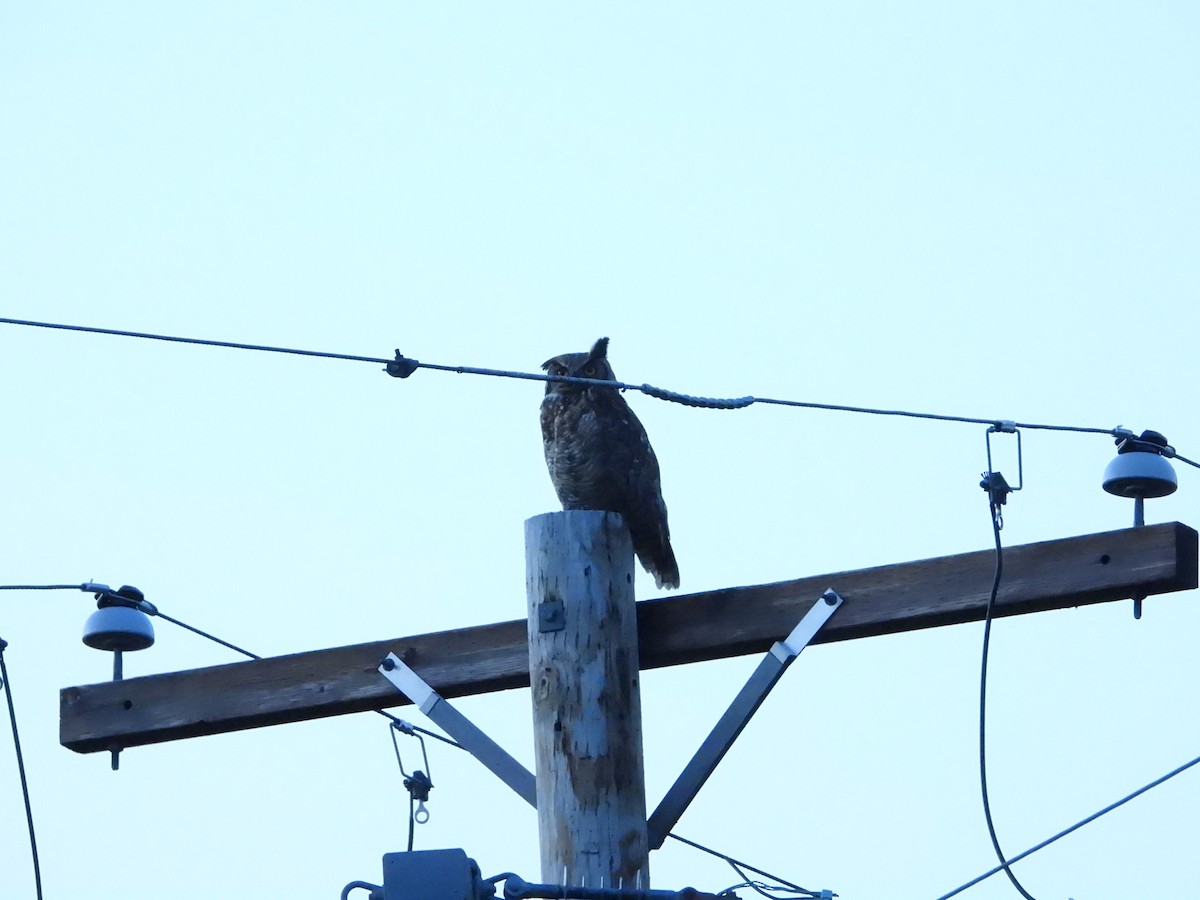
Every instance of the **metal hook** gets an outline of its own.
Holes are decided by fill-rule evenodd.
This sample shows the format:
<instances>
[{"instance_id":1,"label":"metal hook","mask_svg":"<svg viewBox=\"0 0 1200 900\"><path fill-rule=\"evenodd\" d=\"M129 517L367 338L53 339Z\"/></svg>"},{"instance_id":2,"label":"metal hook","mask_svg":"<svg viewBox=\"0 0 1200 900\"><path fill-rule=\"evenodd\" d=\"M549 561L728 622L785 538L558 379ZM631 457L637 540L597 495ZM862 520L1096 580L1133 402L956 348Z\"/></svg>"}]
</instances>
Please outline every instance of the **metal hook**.
<instances>
[{"instance_id":1,"label":"metal hook","mask_svg":"<svg viewBox=\"0 0 1200 900\"><path fill-rule=\"evenodd\" d=\"M1021 490L1023 486L1023 465L1021 441L1021 433L1014 422L1001 422L988 428L985 436L988 470L985 476L994 474L998 475L993 466L990 437L994 433L1014 434L1016 438L1016 445L1018 476L1016 486L1007 487L1007 492L1013 492Z\"/></svg>"},{"instance_id":2,"label":"metal hook","mask_svg":"<svg viewBox=\"0 0 1200 900\"><path fill-rule=\"evenodd\" d=\"M1002 506L1006 503L1008 494L1022 489L1023 483L1023 465L1021 447L1021 434L1013 422L1001 422L989 428L986 433L985 440L987 451L987 471L983 473L980 485L989 494L994 522L997 530L1002 530L1003 526ZM1016 486L1010 486L1001 472L995 470L993 466L990 437L994 433L1007 433L1016 435L1016 448L1018 475Z\"/></svg>"},{"instance_id":3,"label":"metal hook","mask_svg":"<svg viewBox=\"0 0 1200 900\"><path fill-rule=\"evenodd\" d=\"M424 824L429 821L430 815L423 801L417 803L416 809L413 815L413 820L418 824Z\"/></svg>"}]
</instances>

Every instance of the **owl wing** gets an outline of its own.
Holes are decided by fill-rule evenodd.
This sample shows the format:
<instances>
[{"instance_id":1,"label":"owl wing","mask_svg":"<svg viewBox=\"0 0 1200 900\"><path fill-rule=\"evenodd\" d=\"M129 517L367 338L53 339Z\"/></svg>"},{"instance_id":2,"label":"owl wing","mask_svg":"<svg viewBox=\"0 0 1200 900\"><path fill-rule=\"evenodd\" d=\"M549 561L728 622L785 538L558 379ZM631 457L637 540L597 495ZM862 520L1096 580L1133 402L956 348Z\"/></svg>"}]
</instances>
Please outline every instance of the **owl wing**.
<instances>
[{"instance_id":1,"label":"owl wing","mask_svg":"<svg viewBox=\"0 0 1200 900\"><path fill-rule=\"evenodd\" d=\"M607 507L620 512L629 527L635 552L647 571L654 575L658 587L679 587L679 572L671 545L666 504L662 496L659 464L643 425L622 397L614 391L608 426L605 430L610 438L604 454L610 477L613 502Z\"/></svg>"},{"instance_id":2,"label":"owl wing","mask_svg":"<svg viewBox=\"0 0 1200 900\"><path fill-rule=\"evenodd\" d=\"M634 550L646 570L653 574L659 587L678 587L679 571L671 548L665 503L661 493L659 465L643 426L618 391L608 387L575 392L547 394L540 409L545 457L551 480L564 509L593 509L620 512L630 530Z\"/></svg>"}]
</instances>

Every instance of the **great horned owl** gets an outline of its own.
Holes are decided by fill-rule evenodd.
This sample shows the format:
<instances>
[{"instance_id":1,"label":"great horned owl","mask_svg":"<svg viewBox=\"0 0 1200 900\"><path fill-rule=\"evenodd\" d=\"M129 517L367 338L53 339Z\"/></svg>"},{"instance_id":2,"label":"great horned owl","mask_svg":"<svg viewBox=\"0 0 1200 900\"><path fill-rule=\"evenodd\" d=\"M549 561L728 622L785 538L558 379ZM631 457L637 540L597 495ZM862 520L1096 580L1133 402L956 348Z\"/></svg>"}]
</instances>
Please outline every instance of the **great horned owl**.
<instances>
[{"instance_id":1,"label":"great horned owl","mask_svg":"<svg viewBox=\"0 0 1200 900\"><path fill-rule=\"evenodd\" d=\"M564 509L606 510L620 513L630 530L634 550L645 569L654 576L657 587L678 588L679 572L670 542L666 506L662 498L659 465L644 428L616 388L548 381L540 412L545 456L551 480ZM606 357L608 337L599 339L589 352L562 354L541 365L549 374L610 381L616 379Z\"/></svg>"}]
</instances>

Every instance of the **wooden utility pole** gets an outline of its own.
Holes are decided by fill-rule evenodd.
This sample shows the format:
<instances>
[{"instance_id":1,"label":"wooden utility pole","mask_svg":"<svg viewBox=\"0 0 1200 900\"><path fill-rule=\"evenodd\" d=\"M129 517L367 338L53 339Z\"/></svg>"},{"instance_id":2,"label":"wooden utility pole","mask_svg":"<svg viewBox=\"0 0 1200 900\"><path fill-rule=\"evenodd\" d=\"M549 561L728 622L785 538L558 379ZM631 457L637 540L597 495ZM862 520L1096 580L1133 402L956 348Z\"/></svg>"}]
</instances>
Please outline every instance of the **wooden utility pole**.
<instances>
[{"instance_id":1,"label":"wooden utility pole","mask_svg":"<svg viewBox=\"0 0 1200 900\"><path fill-rule=\"evenodd\" d=\"M548 883L597 887L648 887L648 849L639 682L637 621L633 588L633 550L628 530L618 514L592 511L566 511L534 517L526 522L526 565L529 665L533 714L542 879Z\"/></svg>"},{"instance_id":2,"label":"wooden utility pole","mask_svg":"<svg viewBox=\"0 0 1200 900\"><path fill-rule=\"evenodd\" d=\"M527 622L516 620L462 629L63 689L60 693L60 743L75 751L88 753L227 732L408 704L378 671L381 658L394 651L442 695L449 698L529 685ZM846 602L813 643L824 643L982 620L995 567L994 551L977 552L772 583L658 598L637 603L640 669L764 652L788 632L824 589L835 584ZM994 613L1000 617L1197 588L1197 531L1179 523L1166 523L1006 548L1004 574Z\"/></svg>"}]
</instances>

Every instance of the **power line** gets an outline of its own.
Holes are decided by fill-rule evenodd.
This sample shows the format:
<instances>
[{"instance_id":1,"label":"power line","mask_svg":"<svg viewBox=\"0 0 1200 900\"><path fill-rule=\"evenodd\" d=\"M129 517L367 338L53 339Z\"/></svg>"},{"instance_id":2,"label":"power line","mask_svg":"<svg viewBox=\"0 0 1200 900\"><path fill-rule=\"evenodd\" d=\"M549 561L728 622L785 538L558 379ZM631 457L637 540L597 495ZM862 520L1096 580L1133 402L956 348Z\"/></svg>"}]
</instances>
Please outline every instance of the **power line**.
<instances>
[{"instance_id":1,"label":"power line","mask_svg":"<svg viewBox=\"0 0 1200 900\"><path fill-rule=\"evenodd\" d=\"M784 879L742 861L671 832L667 837L723 860L733 868L744 881L743 885L754 889L760 894L764 893L764 888L749 879L744 870L752 872L772 880L775 884L767 889L794 894L801 897L813 898L819 900L838 896L828 891L816 892L806 889Z\"/></svg>"},{"instance_id":2,"label":"power line","mask_svg":"<svg viewBox=\"0 0 1200 900\"><path fill-rule=\"evenodd\" d=\"M126 337L178 343L268 352L356 361L382 363L387 364L389 360L362 356L234 342L175 336L87 326L83 326L6 318L0 318L0 324L5 324Z\"/></svg>"},{"instance_id":3,"label":"power line","mask_svg":"<svg viewBox=\"0 0 1200 900\"><path fill-rule=\"evenodd\" d=\"M235 651L253 660L260 660L264 658L193 626L165 614L155 608L152 615L154 615L206 639ZM143 608L144 613L149 611Z\"/></svg>"},{"instance_id":4,"label":"power line","mask_svg":"<svg viewBox=\"0 0 1200 900\"><path fill-rule=\"evenodd\" d=\"M13 737L14 747L27 821L35 883L36 897L40 900L43 896L39 859L30 796L24 762L10 681L4 656L4 651L9 643L0 637L0 687L5 693Z\"/></svg>"},{"instance_id":5,"label":"power line","mask_svg":"<svg viewBox=\"0 0 1200 900\"><path fill-rule=\"evenodd\" d=\"M1200 468L1200 462L1191 460L1176 453L1172 458L1177 459L1177 460L1193 467Z\"/></svg>"},{"instance_id":6,"label":"power line","mask_svg":"<svg viewBox=\"0 0 1200 900\"><path fill-rule=\"evenodd\" d=\"M382 364L387 372L396 377L406 378L419 368L456 373L546 382L583 384L639 392L655 398L698 408L719 409L739 409L758 404L836 412L907 418L954 423L996 426L1001 430L1016 428L1107 435L1118 438L1125 434L1125 429L1013 421L994 418L977 417L753 396L730 398L701 397L658 388L651 385L467 366L429 363L406 357L397 350L394 359L380 357L178 336L0 317L0 324L4 324L207 346ZM1175 456L1188 465L1200 468L1200 464L1184 457Z\"/></svg>"},{"instance_id":7,"label":"power line","mask_svg":"<svg viewBox=\"0 0 1200 900\"><path fill-rule=\"evenodd\" d=\"M1200 755L1171 771L1037 844L1007 860L1007 864L1015 863L1033 854L1101 817L1111 812L1130 801L1200 763ZM946 900L983 881L1004 869L1005 865L999 865L947 893L940 896L936 900Z\"/></svg>"},{"instance_id":8,"label":"power line","mask_svg":"<svg viewBox=\"0 0 1200 900\"><path fill-rule=\"evenodd\" d=\"M0 585L0 590L34 591L47 590L87 590L87 586L78 584L71 584L67 585Z\"/></svg>"},{"instance_id":9,"label":"power line","mask_svg":"<svg viewBox=\"0 0 1200 900\"><path fill-rule=\"evenodd\" d=\"M989 801L986 759L986 695L990 639L994 609L1003 572L1003 549L1001 539L1001 519L1000 504L1004 500L993 493L990 500L990 508L996 553L996 563L993 582L985 614L981 661L978 735L979 745L978 751L982 802L988 833L994 850L1001 867L1012 884L1025 900L1035 900L1016 877L1004 855L999 842L994 824Z\"/></svg>"}]
</instances>

